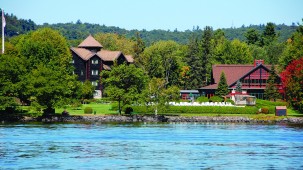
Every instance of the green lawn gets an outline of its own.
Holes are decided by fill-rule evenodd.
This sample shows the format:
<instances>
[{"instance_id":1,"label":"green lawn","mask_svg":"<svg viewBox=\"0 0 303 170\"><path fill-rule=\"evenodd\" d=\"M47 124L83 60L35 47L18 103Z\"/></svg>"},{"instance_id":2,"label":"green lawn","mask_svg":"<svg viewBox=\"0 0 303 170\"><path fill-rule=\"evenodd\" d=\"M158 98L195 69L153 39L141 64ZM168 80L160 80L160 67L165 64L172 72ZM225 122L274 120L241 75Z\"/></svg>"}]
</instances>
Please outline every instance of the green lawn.
<instances>
[{"instance_id":1,"label":"green lawn","mask_svg":"<svg viewBox=\"0 0 303 170\"><path fill-rule=\"evenodd\" d=\"M95 110L96 114L102 115L103 114L117 114L117 111L114 111L110 110L111 106L111 104L103 104L91 103L89 104L84 104L78 109L77 110L70 107L66 108L66 110L70 113L68 114L75 115L83 115L84 113L84 109L87 107L91 107L93 109L93 113ZM62 113L64 109L62 108L58 108L57 110L56 108L56 113Z\"/></svg>"}]
</instances>

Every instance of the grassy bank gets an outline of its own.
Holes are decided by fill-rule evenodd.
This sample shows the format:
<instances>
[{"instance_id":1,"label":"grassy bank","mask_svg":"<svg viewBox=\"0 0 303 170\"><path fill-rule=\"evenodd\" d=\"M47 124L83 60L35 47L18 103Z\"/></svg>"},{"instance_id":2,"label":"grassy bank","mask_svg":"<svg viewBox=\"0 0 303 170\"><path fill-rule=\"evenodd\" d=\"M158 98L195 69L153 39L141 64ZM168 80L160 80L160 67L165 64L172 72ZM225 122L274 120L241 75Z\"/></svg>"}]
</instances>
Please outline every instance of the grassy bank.
<instances>
[{"instance_id":1,"label":"grassy bank","mask_svg":"<svg viewBox=\"0 0 303 170\"><path fill-rule=\"evenodd\" d=\"M75 115L81 115L85 114L84 111L85 108L87 107L91 107L94 114L94 112L99 115L110 114L117 114L117 111L115 111L111 110L111 104L103 104L92 103L88 104L84 104L80 107L76 109L75 108L67 107L66 110L70 113L68 114ZM56 108L56 113L61 113L65 110L62 108L58 108L57 110Z\"/></svg>"}]
</instances>

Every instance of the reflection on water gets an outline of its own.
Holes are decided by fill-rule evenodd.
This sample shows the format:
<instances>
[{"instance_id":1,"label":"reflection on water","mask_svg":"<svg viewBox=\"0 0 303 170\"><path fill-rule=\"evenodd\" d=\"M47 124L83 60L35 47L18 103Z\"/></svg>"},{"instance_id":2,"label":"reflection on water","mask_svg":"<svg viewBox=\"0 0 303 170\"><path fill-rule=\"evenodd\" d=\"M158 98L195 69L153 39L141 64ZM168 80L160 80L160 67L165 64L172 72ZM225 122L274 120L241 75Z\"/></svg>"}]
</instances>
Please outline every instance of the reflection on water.
<instances>
[{"instance_id":1,"label":"reflection on water","mask_svg":"<svg viewBox=\"0 0 303 170\"><path fill-rule=\"evenodd\" d=\"M0 124L0 169L126 169L130 168L151 169L203 169L207 168L214 169L303 169L303 128L274 125L252 125L230 124L219 124L213 123L211 124L16 124Z\"/></svg>"}]
</instances>

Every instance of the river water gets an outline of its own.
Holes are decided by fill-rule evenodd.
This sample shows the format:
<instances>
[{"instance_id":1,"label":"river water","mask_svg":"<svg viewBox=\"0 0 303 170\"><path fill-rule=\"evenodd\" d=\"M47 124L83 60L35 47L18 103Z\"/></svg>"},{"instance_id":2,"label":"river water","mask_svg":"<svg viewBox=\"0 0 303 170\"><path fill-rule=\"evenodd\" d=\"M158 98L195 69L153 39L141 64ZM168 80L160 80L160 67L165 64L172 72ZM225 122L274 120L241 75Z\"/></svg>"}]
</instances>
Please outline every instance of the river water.
<instances>
[{"instance_id":1,"label":"river water","mask_svg":"<svg viewBox=\"0 0 303 170\"><path fill-rule=\"evenodd\" d=\"M145 124L140 124L0 124L0 169L303 169L303 128L292 127L283 125L258 125L207 123L190 124L186 123L170 124Z\"/></svg>"}]
</instances>

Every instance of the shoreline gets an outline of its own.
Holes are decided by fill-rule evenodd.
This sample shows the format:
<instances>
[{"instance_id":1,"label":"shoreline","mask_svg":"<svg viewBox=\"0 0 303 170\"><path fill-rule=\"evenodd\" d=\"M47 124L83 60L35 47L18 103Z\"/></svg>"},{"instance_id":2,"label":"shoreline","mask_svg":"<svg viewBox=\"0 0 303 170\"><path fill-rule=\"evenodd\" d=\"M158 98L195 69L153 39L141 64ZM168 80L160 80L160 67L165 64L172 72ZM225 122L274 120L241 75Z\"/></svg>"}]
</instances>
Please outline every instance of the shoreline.
<instances>
[{"instance_id":1,"label":"shoreline","mask_svg":"<svg viewBox=\"0 0 303 170\"><path fill-rule=\"evenodd\" d=\"M0 123L28 123L32 122L53 123L188 123L206 123L211 122L226 123L236 123L257 124L294 124L303 125L303 118L287 117L282 118L273 120L257 119L250 118L243 116L196 116L188 117L184 116L150 115L100 115L78 116L74 115L70 116L52 115L48 116L41 116L36 118L32 117L21 116L9 117L0 117Z\"/></svg>"}]
</instances>

